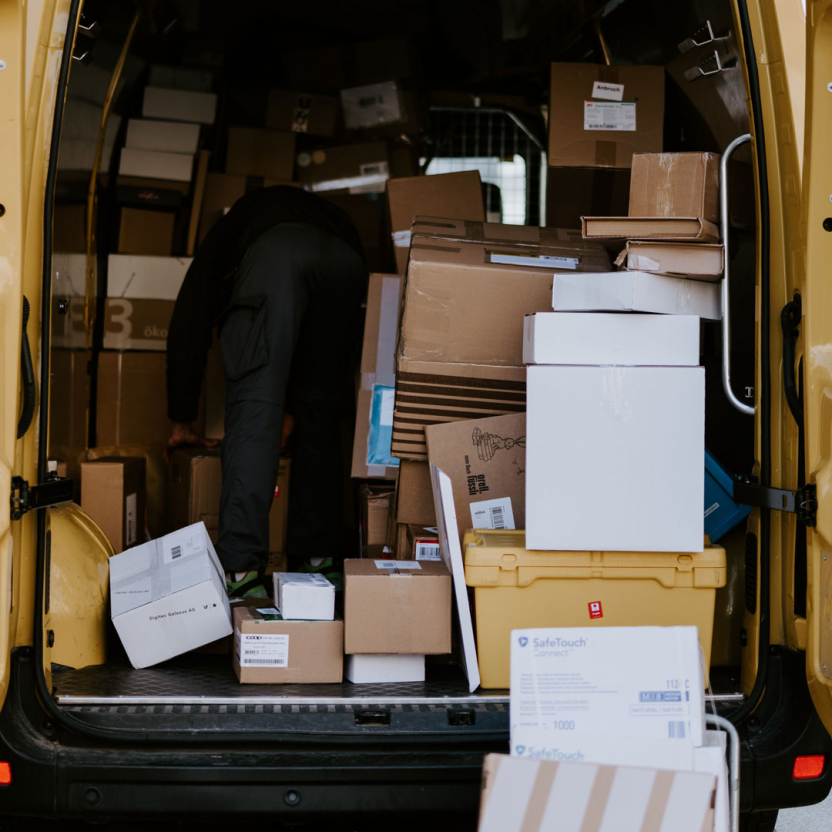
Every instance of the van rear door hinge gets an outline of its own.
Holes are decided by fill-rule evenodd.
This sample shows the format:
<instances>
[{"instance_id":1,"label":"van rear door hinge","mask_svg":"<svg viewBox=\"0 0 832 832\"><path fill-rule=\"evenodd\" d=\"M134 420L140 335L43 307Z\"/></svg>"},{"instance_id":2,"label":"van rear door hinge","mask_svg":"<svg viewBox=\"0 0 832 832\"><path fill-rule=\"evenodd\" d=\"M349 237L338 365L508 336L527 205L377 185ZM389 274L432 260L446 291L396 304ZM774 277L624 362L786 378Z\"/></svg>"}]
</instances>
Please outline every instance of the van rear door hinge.
<instances>
[{"instance_id":1,"label":"van rear door hinge","mask_svg":"<svg viewBox=\"0 0 832 832\"><path fill-rule=\"evenodd\" d=\"M27 512L72 501L74 497L74 481L66 478L57 478L32 486L21 477L15 475L12 479L11 496L11 519L16 522Z\"/></svg>"},{"instance_id":2,"label":"van rear door hinge","mask_svg":"<svg viewBox=\"0 0 832 832\"><path fill-rule=\"evenodd\" d=\"M807 484L795 491L766 487L744 480L735 480L734 485L734 498L737 503L757 507L796 514L799 521L810 527L815 527L817 516L817 493L815 484Z\"/></svg>"}]
</instances>

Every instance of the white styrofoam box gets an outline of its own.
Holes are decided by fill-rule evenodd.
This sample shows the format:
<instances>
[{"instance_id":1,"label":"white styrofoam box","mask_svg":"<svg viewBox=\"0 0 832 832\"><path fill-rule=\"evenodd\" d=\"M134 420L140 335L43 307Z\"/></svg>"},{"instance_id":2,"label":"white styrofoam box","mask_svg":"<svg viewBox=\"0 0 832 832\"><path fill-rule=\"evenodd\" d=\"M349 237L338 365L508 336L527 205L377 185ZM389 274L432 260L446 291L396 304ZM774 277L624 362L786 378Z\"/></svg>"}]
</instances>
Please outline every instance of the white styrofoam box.
<instances>
[{"instance_id":1,"label":"white styrofoam box","mask_svg":"<svg viewBox=\"0 0 832 832\"><path fill-rule=\"evenodd\" d=\"M212 72L208 70L186 67L154 64L150 66L148 82L148 86L155 87L184 90L199 92L210 92L213 82Z\"/></svg>"},{"instance_id":2,"label":"white styrofoam box","mask_svg":"<svg viewBox=\"0 0 832 832\"><path fill-rule=\"evenodd\" d=\"M176 300L183 281L193 258L184 258L143 255L110 254L108 258L107 296L113 298L164 300Z\"/></svg>"},{"instance_id":3,"label":"white styrofoam box","mask_svg":"<svg viewBox=\"0 0 832 832\"><path fill-rule=\"evenodd\" d=\"M119 169L119 175L158 179L162 180L188 182L192 179L193 163L193 154L175 153L135 149L126 147L121 150Z\"/></svg>"},{"instance_id":4,"label":"white styrofoam box","mask_svg":"<svg viewBox=\"0 0 832 832\"><path fill-rule=\"evenodd\" d=\"M111 611L112 619L130 661L134 668L148 667L232 634L231 615L222 568L204 524L200 522L116 555L109 560Z\"/></svg>"},{"instance_id":5,"label":"white styrofoam box","mask_svg":"<svg viewBox=\"0 0 832 832\"><path fill-rule=\"evenodd\" d=\"M200 125L195 123L156 120L150 119L129 119L125 143L125 147L132 149L141 150L159 151L168 153L195 154L198 149L200 130Z\"/></svg>"},{"instance_id":6,"label":"white styrofoam box","mask_svg":"<svg viewBox=\"0 0 832 832\"><path fill-rule=\"evenodd\" d=\"M213 124L215 119L217 102L217 96L211 93L147 86L144 92L142 115L146 118L152 118L176 121L196 122L202 124Z\"/></svg>"},{"instance_id":7,"label":"white styrofoam box","mask_svg":"<svg viewBox=\"0 0 832 832\"><path fill-rule=\"evenodd\" d=\"M334 620L335 586L321 574L285 573L274 573L273 579L275 603L283 620Z\"/></svg>"},{"instance_id":8,"label":"white styrofoam box","mask_svg":"<svg viewBox=\"0 0 832 832\"><path fill-rule=\"evenodd\" d=\"M582 312L578 313L554 312L526 315L524 325L523 360L525 364L562 365L686 366L696 366L699 362L700 318L693 316Z\"/></svg>"},{"instance_id":9,"label":"white styrofoam box","mask_svg":"<svg viewBox=\"0 0 832 832\"><path fill-rule=\"evenodd\" d=\"M701 552L704 544L704 522L701 506L704 489L704 421L705 385L703 367L595 367L535 365L527 367L526 546L532 550L663 552Z\"/></svg>"},{"instance_id":10,"label":"white styrofoam box","mask_svg":"<svg viewBox=\"0 0 832 832\"><path fill-rule=\"evenodd\" d=\"M709 283L682 278L637 271L570 273L555 273L553 280L553 310L559 311L582 312L586 311L645 312L678 315L695 315L708 320L721 320L721 286L717 283Z\"/></svg>"},{"instance_id":11,"label":"white styrofoam box","mask_svg":"<svg viewBox=\"0 0 832 832\"><path fill-rule=\"evenodd\" d=\"M345 676L348 681L355 683L378 683L421 682L425 680L425 656L416 654L410 655L386 654L351 654L346 657Z\"/></svg>"}]
</instances>

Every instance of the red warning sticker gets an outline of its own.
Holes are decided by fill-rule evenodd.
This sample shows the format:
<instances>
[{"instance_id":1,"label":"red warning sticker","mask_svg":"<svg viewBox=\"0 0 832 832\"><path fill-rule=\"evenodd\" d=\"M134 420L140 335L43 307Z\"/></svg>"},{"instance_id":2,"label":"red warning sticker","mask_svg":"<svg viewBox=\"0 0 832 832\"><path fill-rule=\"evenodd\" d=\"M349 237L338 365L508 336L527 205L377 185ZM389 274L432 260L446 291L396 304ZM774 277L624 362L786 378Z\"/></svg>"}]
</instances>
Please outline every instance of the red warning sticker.
<instances>
[{"instance_id":1,"label":"red warning sticker","mask_svg":"<svg viewBox=\"0 0 832 832\"><path fill-rule=\"evenodd\" d=\"M597 619L603 617L602 605L600 601L594 602L589 602L588 606L589 610L589 615L590 619Z\"/></svg>"}]
</instances>

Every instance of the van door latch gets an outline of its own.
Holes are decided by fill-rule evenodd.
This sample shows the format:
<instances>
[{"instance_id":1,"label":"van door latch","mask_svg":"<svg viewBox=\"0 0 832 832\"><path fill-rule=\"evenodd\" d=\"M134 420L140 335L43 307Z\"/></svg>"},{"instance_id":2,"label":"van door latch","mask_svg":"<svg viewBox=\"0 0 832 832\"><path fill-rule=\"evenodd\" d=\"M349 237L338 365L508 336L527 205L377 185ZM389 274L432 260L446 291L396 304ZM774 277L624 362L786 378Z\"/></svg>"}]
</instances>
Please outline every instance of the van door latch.
<instances>
[{"instance_id":1,"label":"van door latch","mask_svg":"<svg viewBox=\"0 0 832 832\"><path fill-rule=\"evenodd\" d=\"M807 484L795 491L767 487L745 480L735 480L734 485L734 498L737 503L772 510L796 514L798 521L810 527L815 527L817 516L817 493L815 484Z\"/></svg>"},{"instance_id":2,"label":"van door latch","mask_svg":"<svg viewBox=\"0 0 832 832\"><path fill-rule=\"evenodd\" d=\"M66 478L55 478L31 487L28 481L16 475L12 479L11 494L11 520L15 521L20 520L29 510L36 510L72 501L74 497L74 481Z\"/></svg>"}]
</instances>

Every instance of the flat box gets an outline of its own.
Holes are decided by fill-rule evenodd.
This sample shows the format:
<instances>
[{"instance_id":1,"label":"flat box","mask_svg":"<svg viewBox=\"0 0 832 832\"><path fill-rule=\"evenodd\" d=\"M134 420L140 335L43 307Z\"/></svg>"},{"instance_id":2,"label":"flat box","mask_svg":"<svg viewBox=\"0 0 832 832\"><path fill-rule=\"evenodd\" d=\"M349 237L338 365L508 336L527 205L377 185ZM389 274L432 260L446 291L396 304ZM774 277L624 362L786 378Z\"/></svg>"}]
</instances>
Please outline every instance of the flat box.
<instances>
[{"instance_id":1,"label":"flat box","mask_svg":"<svg viewBox=\"0 0 832 832\"><path fill-rule=\"evenodd\" d=\"M559 761L489 754L484 759L483 784L478 832L539 832L556 829L573 830L592 828L604 832L627 829L672 830L676 832L701 832L714 829L716 779L712 774L687 771L672 771L626 766L613 766L563 760Z\"/></svg>"},{"instance_id":2,"label":"flat box","mask_svg":"<svg viewBox=\"0 0 832 832\"><path fill-rule=\"evenodd\" d=\"M200 130L199 124L184 122L165 121L148 119L128 119L125 147L132 149L195 155L198 149Z\"/></svg>"},{"instance_id":3,"label":"flat box","mask_svg":"<svg viewBox=\"0 0 832 832\"><path fill-rule=\"evenodd\" d=\"M486 220L480 175L478 171L465 171L454 173L411 177L389 180L387 184L387 199L398 273L404 274L407 265L412 223L416 216L443 217L482 222Z\"/></svg>"},{"instance_id":4,"label":"flat box","mask_svg":"<svg viewBox=\"0 0 832 832\"><path fill-rule=\"evenodd\" d=\"M168 331L174 308L174 301L162 300L107 298L104 302L104 328L102 345L104 349L115 350L166 351Z\"/></svg>"},{"instance_id":5,"label":"flat box","mask_svg":"<svg viewBox=\"0 0 832 832\"><path fill-rule=\"evenodd\" d=\"M134 177L143 177L175 181L190 182L192 178L194 157L192 154L178 153L167 153L158 151L134 149L125 147L121 151L119 165L119 175Z\"/></svg>"},{"instance_id":6,"label":"flat box","mask_svg":"<svg viewBox=\"0 0 832 832\"><path fill-rule=\"evenodd\" d=\"M425 428L429 461L445 472L451 480L460 541L467 529L508 529L525 528L526 413L518 413L482 419L475 419Z\"/></svg>"},{"instance_id":7,"label":"flat box","mask_svg":"<svg viewBox=\"0 0 832 832\"><path fill-rule=\"evenodd\" d=\"M708 282L720 282L724 271L724 249L721 244L643 241L629 241L616 260L616 265L632 271L638 271L685 277Z\"/></svg>"},{"instance_id":8,"label":"flat box","mask_svg":"<svg viewBox=\"0 0 832 832\"><path fill-rule=\"evenodd\" d=\"M143 540L145 520L145 476L146 466L144 458L121 457L106 457L93 461L81 463L81 506L102 530L117 554Z\"/></svg>"},{"instance_id":9,"label":"flat box","mask_svg":"<svg viewBox=\"0 0 832 832\"><path fill-rule=\"evenodd\" d=\"M581 216L625 216L628 210L631 173L630 168L568 167L549 167L547 171L546 210L546 226L581 230Z\"/></svg>"},{"instance_id":10,"label":"flat box","mask_svg":"<svg viewBox=\"0 0 832 832\"><path fill-rule=\"evenodd\" d=\"M714 224L699 217L654 217L650 216L634 217L603 217L581 216L583 238L612 240L627 239L714 243L718 243L720 239L719 228Z\"/></svg>"},{"instance_id":11,"label":"flat box","mask_svg":"<svg viewBox=\"0 0 832 832\"><path fill-rule=\"evenodd\" d=\"M87 404L89 400L89 385L88 356L86 349L74 350L52 348L50 352L50 430L49 439L50 449L59 448L73 448L84 449L87 445Z\"/></svg>"},{"instance_id":12,"label":"flat box","mask_svg":"<svg viewBox=\"0 0 832 832\"><path fill-rule=\"evenodd\" d=\"M232 175L245 176L259 176L275 180L292 181L294 167L296 134L256 128L238 127L230 127L228 133L228 143L225 172Z\"/></svg>"},{"instance_id":13,"label":"flat box","mask_svg":"<svg viewBox=\"0 0 832 832\"><path fill-rule=\"evenodd\" d=\"M531 549L555 550L690 552L702 552L704 529L700 508L704 487L704 368L698 367L602 367L534 366L527 367L528 398L526 487L527 546ZM592 502L584 499L589 492L594 494Z\"/></svg>"},{"instance_id":14,"label":"flat box","mask_svg":"<svg viewBox=\"0 0 832 832\"><path fill-rule=\"evenodd\" d=\"M713 223L719 223L719 154L703 152L682 153L636 153L633 157L628 215L636 217L700 217Z\"/></svg>"},{"instance_id":15,"label":"flat box","mask_svg":"<svg viewBox=\"0 0 832 832\"><path fill-rule=\"evenodd\" d=\"M325 148L299 154L297 160L297 176L299 183L316 193L335 191L354 193L383 193L389 176L389 161L386 141L378 141Z\"/></svg>"},{"instance_id":16,"label":"flat box","mask_svg":"<svg viewBox=\"0 0 832 832\"><path fill-rule=\"evenodd\" d=\"M347 130L359 130L407 121L407 113L402 92L397 81L385 81L372 84L346 88L340 91L341 106L344 118L344 124Z\"/></svg>"},{"instance_id":17,"label":"flat box","mask_svg":"<svg viewBox=\"0 0 832 832\"><path fill-rule=\"evenodd\" d=\"M193 258L167 257L140 255L112 254L108 256L107 296L111 298L119 298L175 301Z\"/></svg>"},{"instance_id":18,"label":"flat box","mask_svg":"<svg viewBox=\"0 0 832 832\"><path fill-rule=\"evenodd\" d=\"M363 483L359 488L358 495L360 522L360 542L363 557L371 557L380 556L387 543L388 529L394 501L394 488L392 484L386 485L378 485Z\"/></svg>"},{"instance_id":19,"label":"flat box","mask_svg":"<svg viewBox=\"0 0 832 832\"><path fill-rule=\"evenodd\" d=\"M442 563L386 560L346 559L344 563L345 593L345 653L352 654L445 654L451 651L451 574Z\"/></svg>"},{"instance_id":20,"label":"flat box","mask_svg":"<svg viewBox=\"0 0 832 832\"><path fill-rule=\"evenodd\" d=\"M118 252L124 254L133 254L152 255L168 257L172 255L176 214L171 212L128 207L121 207L120 212L120 219L117 248Z\"/></svg>"},{"instance_id":21,"label":"flat box","mask_svg":"<svg viewBox=\"0 0 832 832\"><path fill-rule=\"evenodd\" d=\"M222 480L220 449L200 448L179 448L172 451L170 455L168 494L168 520L171 528L180 528L201 521L209 528L217 529Z\"/></svg>"},{"instance_id":22,"label":"flat box","mask_svg":"<svg viewBox=\"0 0 832 832\"><path fill-rule=\"evenodd\" d=\"M700 353L700 320L697 316L575 312L550 312L526 316L524 329L523 360L525 364L555 365L681 366L698 366Z\"/></svg>"},{"instance_id":23,"label":"flat box","mask_svg":"<svg viewBox=\"0 0 832 832\"><path fill-rule=\"evenodd\" d=\"M395 518L398 523L429 527L436 526L436 516L429 465L427 461L415 461L402 459L396 491L396 509Z\"/></svg>"},{"instance_id":24,"label":"flat box","mask_svg":"<svg viewBox=\"0 0 832 832\"><path fill-rule=\"evenodd\" d=\"M222 638L232 633L231 616L222 568L204 525L200 522L110 558L110 592L112 619L133 668L149 667Z\"/></svg>"},{"instance_id":25,"label":"flat box","mask_svg":"<svg viewBox=\"0 0 832 832\"><path fill-rule=\"evenodd\" d=\"M347 681L358 684L367 683L381 684L386 683L425 682L425 655L392 655L375 654L363 655L353 654L346 656L345 677Z\"/></svg>"},{"instance_id":26,"label":"flat box","mask_svg":"<svg viewBox=\"0 0 832 832\"><path fill-rule=\"evenodd\" d=\"M160 119L181 122L192 122L202 124L213 124L215 119L217 103L217 96L213 93L176 89L169 89L149 86L145 88L144 93L142 112L143 117L153 119Z\"/></svg>"},{"instance_id":27,"label":"flat box","mask_svg":"<svg viewBox=\"0 0 832 832\"><path fill-rule=\"evenodd\" d=\"M403 279L399 276L372 274L369 281L361 361L361 382L358 397L351 472L353 478L396 479L399 462L391 456L392 412L395 381L395 352L398 338Z\"/></svg>"},{"instance_id":28,"label":"flat box","mask_svg":"<svg viewBox=\"0 0 832 832\"><path fill-rule=\"evenodd\" d=\"M596 311L619 312L647 312L674 315L693 316L716 321L721 320L721 292L718 284L637 271L612 272L577 275L556 274L553 281L552 308L558 312L583 312Z\"/></svg>"},{"instance_id":29,"label":"flat box","mask_svg":"<svg viewBox=\"0 0 832 832\"><path fill-rule=\"evenodd\" d=\"M264 603L260 608L246 606L234 610L234 624L235 646L233 661L234 670L241 683L277 684L282 683L302 684L307 683L339 683L343 680L344 624L343 620L321 621L285 621L278 614L260 612L272 608L268 599L263 599Z\"/></svg>"},{"instance_id":30,"label":"flat box","mask_svg":"<svg viewBox=\"0 0 832 832\"><path fill-rule=\"evenodd\" d=\"M716 541L741 522L750 514L750 506L737 504L734 498L734 479L706 449L705 454L705 499L704 506L705 532L712 541Z\"/></svg>"},{"instance_id":31,"label":"flat box","mask_svg":"<svg viewBox=\"0 0 832 832\"><path fill-rule=\"evenodd\" d=\"M633 153L660 152L663 148L664 98L664 68L659 66L609 66L584 63L553 63L551 69L548 164L552 166L631 168Z\"/></svg>"},{"instance_id":32,"label":"flat box","mask_svg":"<svg viewBox=\"0 0 832 832\"><path fill-rule=\"evenodd\" d=\"M466 584L474 589L479 666L484 688L504 688L510 685L509 650L512 629L575 627L667 626L688 625L697 626L706 668L710 663L716 590L726 585L726 551L708 543L702 552L688 554L645 552L535 551L527 549L525 531L471 531L463 539Z\"/></svg>"},{"instance_id":33,"label":"flat box","mask_svg":"<svg viewBox=\"0 0 832 832\"><path fill-rule=\"evenodd\" d=\"M287 621L294 620L309 620L332 621L335 616L335 586L321 574L312 574L280 572L273 575L274 596L276 605L282 618Z\"/></svg>"},{"instance_id":34,"label":"flat box","mask_svg":"<svg viewBox=\"0 0 832 832\"><path fill-rule=\"evenodd\" d=\"M286 133L303 133L318 136L330 137L334 135L339 116L339 106L337 98L320 94L271 89L267 93L265 127Z\"/></svg>"}]
</instances>

